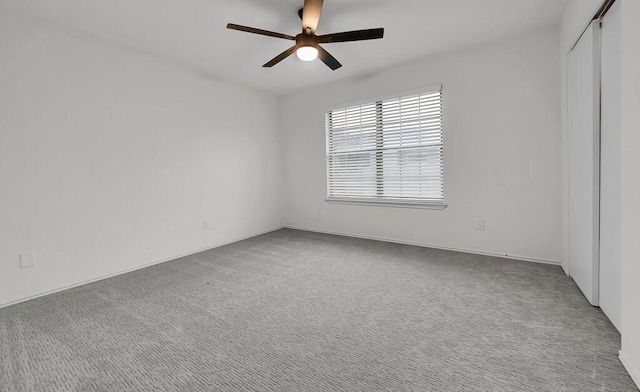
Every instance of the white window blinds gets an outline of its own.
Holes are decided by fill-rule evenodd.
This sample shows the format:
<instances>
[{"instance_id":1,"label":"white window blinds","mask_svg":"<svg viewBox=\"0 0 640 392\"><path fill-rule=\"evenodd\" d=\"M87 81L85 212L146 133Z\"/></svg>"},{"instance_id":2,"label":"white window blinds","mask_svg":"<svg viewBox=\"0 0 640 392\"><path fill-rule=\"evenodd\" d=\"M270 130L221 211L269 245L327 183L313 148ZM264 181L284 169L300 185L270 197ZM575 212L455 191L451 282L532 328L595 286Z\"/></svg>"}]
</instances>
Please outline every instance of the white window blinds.
<instances>
[{"instance_id":1,"label":"white window blinds","mask_svg":"<svg viewBox=\"0 0 640 392\"><path fill-rule=\"evenodd\" d=\"M441 86L428 91L330 110L326 114L328 183L329 199L338 199L364 201L420 203L443 205L443 158L442 101Z\"/></svg>"}]
</instances>

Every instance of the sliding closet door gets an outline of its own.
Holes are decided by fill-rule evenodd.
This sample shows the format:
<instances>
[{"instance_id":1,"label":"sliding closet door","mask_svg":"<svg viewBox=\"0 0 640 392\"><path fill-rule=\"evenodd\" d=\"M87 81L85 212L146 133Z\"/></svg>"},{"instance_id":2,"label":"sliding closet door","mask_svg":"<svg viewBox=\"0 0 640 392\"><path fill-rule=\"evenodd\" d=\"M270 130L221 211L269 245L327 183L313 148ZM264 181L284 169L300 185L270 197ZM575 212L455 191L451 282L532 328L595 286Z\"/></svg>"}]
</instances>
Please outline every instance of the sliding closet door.
<instances>
[{"instance_id":1,"label":"sliding closet door","mask_svg":"<svg viewBox=\"0 0 640 392\"><path fill-rule=\"evenodd\" d=\"M621 40L621 1L616 1L603 18L602 25L601 52L602 56L601 81L601 174L600 211L600 230L599 305L615 326L620 330L621 296L620 284L621 280L621 161Z\"/></svg>"},{"instance_id":2,"label":"sliding closet door","mask_svg":"<svg viewBox=\"0 0 640 392\"><path fill-rule=\"evenodd\" d=\"M569 264L570 274L592 305L598 305L598 291L599 275L598 270L599 248L599 131L600 116L599 103L600 94L599 69L599 22L594 22L585 32L569 55L568 64L568 99L569 118L568 141L569 206Z\"/></svg>"}]
</instances>

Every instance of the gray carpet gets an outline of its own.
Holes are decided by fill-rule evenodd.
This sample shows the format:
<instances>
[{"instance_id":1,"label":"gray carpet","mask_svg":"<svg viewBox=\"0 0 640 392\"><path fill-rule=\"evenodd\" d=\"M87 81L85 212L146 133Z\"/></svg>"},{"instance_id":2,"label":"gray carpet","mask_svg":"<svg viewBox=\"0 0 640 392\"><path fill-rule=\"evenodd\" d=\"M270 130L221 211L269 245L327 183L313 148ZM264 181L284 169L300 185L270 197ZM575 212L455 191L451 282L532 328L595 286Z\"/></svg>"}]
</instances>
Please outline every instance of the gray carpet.
<instances>
[{"instance_id":1,"label":"gray carpet","mask_svg":"<svg viewBox=\"0 0 640 392\"><path fill-rule=\"evenodd\" d=\"M620 336L599 309L589 306L573 282L562 273L561 267L283 229L272 233L0 310L0 387L2 391L576 391L638 391L617 359Z\"/></svg>"}]
</instances>

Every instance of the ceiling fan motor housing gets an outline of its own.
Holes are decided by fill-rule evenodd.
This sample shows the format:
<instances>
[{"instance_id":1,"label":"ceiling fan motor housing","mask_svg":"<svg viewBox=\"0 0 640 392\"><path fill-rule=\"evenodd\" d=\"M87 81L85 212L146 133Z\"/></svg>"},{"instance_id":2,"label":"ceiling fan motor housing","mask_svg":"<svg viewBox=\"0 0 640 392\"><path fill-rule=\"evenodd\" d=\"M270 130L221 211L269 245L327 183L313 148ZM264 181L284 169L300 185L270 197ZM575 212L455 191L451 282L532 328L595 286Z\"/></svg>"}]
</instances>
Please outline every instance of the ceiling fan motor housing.
<instances>
[{"instance_id":1,"label":"ceiling fan motor housing","mask_svg":"<svg viewBox=\"0 0 640 392\"><path fill-rule=\"evenodd\" d=\"M296 35L296 47L300 48L301 47L309 46L311 47L318 48L318 40L316 36L311 34L312 35L308 34L303 33Z\"/></svg>"}]
</instances>

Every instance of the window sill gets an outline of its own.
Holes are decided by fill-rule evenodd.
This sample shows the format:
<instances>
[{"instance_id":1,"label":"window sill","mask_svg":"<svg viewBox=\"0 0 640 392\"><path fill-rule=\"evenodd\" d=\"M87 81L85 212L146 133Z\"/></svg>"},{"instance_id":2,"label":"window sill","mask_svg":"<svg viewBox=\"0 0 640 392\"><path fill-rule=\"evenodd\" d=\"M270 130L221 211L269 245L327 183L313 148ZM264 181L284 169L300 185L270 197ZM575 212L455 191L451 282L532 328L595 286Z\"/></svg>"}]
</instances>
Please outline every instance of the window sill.
<instances>
[{"instance_id":1,"label":"window sill","mask_svg":"<svg viewBox=\"0 0 640 392\"><path fill-rule=\"evenodd\" d=\"M448 207L446 203L425 202L389 199L366 199L344 198L328 198L324 200L331 204L345 204L350 205L373 206L387 207L406 208L426 209L437 210L443 210Z\"/></svg>"}]
</instances>

